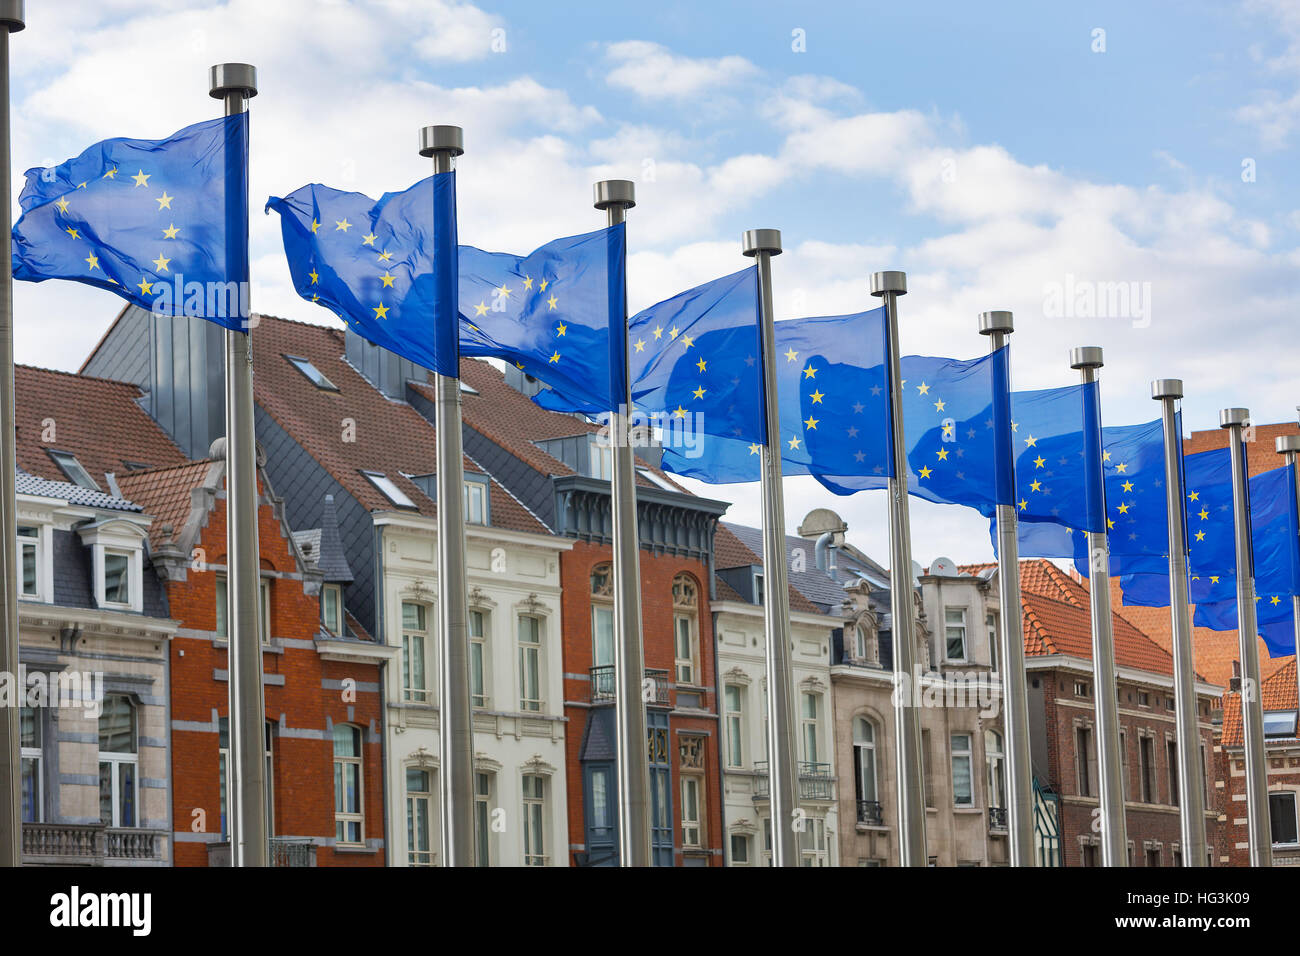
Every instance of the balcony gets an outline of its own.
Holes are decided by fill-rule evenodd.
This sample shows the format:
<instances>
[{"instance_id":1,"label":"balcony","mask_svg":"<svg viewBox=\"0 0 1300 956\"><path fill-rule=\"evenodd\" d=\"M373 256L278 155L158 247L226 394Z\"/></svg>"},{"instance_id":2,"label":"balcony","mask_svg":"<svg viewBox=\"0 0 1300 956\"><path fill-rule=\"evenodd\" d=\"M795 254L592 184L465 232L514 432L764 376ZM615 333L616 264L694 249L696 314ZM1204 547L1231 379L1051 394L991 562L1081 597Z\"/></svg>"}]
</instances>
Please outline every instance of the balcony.
<instances>
[{"instance_id":1,"label":"balcony","mask_svg":"<svg viewBox=\"0 0 1300 956\"><path fill-rule=\"evenodd\" d=\"M883 826L883 810L882 805L879 801L867 800L857 800L856 804L857 810L857 823L861 825L875 827Z\"/></svg>"},{"instance_id":2,"label":"balcony","mask_svg":"<svg viewBox=\"0 0 1300 956\"><path fill-rule=\"evenodd\" d=\"M317 867L317 845L307 840L297 840L271 837L269 841L269 864L273 867ZM231 847L229 842L207 843L209 867L231 867Z\"/></svg>"},{"instance_id":3,"label":"balcony","mask_svg":"<svg viewBox=\"0 0 1300 956\"><path fill-rule=\"evenodd\" d=\"M594 704L614 702L616 696L615 666L611 665L604 665L590 668L590 702ZM652 682L652 691L645 703L650 706L670 706L669 695L669 670L646 668L644 672L646 681Z\"/></svg>"},{"instance_id":4,"label":"balcony","mask_svg":"<svg viewBox=\"0 0 1300 956\"><path fill-rule=\"evenodd\" d=\"M991 832L1006 832L1008 828L1008 812L1006 808L994 807L989 807L989 828Z\"/></svg>"},{"instance_id":5,"label":"balcony","mask_svg":"<svg viewBox=\"0 0 1300 956\"><path fill-rule=\"evenodd\" d=\"M32 823L23 823L23 864L38 866L111 866L163 862L162 853L165 831L127 828L108 828L101 824L82 824Z\"/></svg>"},{"instance_id":6,"label":"balcony","mask_svg":"<svg viewBox=\"0 0 1300 956\"><path fill-rule=\"evenodd\" d=\"M830 801L834 799L834 780L829 763L798 761L798 787L800 800ZM757 776L754 801L770 799L770 774L768 761L754 761L754 771Z\"/></svg>"}]
</instances>

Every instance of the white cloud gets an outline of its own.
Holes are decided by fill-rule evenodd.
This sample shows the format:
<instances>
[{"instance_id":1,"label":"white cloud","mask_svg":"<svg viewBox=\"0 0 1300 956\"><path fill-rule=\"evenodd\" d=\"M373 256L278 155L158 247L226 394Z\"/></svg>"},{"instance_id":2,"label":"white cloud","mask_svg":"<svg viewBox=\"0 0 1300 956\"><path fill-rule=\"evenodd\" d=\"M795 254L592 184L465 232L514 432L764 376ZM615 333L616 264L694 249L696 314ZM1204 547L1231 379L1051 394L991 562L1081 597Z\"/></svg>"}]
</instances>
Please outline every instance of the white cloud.
<instances>
[{"instance_id":1,"label":"white cloud","mask_svg":"<svg viewBox=\"0 0 1300 956\"><path fill-rule=\"evenodd\" d=\"M735 55L716 58L695 58L679 55L658 44L644 41L622 41L606 46L606 59L612 65L605 79L610 85L630 90L647 99L682 99L731 85L756 75L758 69L747 59Z\"/></svg>"}]
</instances>

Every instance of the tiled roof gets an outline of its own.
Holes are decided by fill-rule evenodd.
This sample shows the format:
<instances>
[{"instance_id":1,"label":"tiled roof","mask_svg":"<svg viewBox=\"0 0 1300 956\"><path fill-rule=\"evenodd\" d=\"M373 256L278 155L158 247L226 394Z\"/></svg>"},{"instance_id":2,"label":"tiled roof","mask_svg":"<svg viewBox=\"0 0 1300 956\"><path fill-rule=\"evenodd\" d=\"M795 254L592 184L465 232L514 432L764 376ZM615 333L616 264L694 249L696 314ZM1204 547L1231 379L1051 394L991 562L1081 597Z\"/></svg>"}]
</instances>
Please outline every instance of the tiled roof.
<instances>
[{"instance_id":1,"label":"tiled roof","mask_svg":"<svg viewBox=\"0 0 1300 956\"><path fill-rule=\"evenodd\" d=\"M65 500L74 505L110 510L137 512L144 510L140 505L128 500L88 489L66 481L53 481L30 474L19 469L16 475L16 493Z\"/></svg>"},{"instance_id":2,"label":"tiled roof","mask_svg":"<svg viewBox=\"0 0 1300 956\"><path fill-rule=\"evenodd\" d=\"M349 492L365 508L376 511L400 511L361 473L363 469L382 472L414 502L418 513L431 517L435 512L434 502L406 475L433 475L436 463L435 428L408 404L387 399L344 359L343 331L263 315L254 336L256 402ZM489 493L492 526L523 532L547 533L545 526L494 480ZM284 358L284 353L308 358L339 390L319 390ZM351 419L355 441L343 441L343 419ZM466 457L465 466L470 473L483 471Z\"/></svg>"},{"instance_id":3,"label":"tiled roof","mask_svg":"<svg viewBox=\"0 0 1300 956\"><path fill-rule=\"evenodd\" d=\"M127 474L127 460L155 468L178 464L188 459L137 402L142 391L133 384L19 365L15 369L15 382L18 466L35 475L61 482L67 478L49 455L47 448L72 453L101 489L107 490L104 473Z\"/></svg>"},{"instance_id":4,"label":"tiled roof","mask_svg":"<svg viewBox=\"0 0 1300 956\"><path fill-rule=\"evenodd\" d=\"M1297 709L1296 659L1292 656L1283 660L1282 665L1275 670L1272 675L1261 680L1261 703L1263 712ZM1224 746L1243 747L1243 736L1240 692L1231 692L1224 695L1222 742Z\"/></svg>"},{"instance_id":5,"label":"tiled roof","mask_svg":"<svg viewBox=\"0 0 1300 956\"><path fill-rule=\"evenodd\" d=\"M154 549L178 536L189 518L192 506L191 492L203 484L212 462L200 460L169 467L131 473L121 477L118 482L124 493L140 503L154 519L150 529L150 544Z\"/></svg>"},{"instance_id":6,"label":"tiled roof","mask_svg":"<svg viewBox=\"0 0 1300 956\"><path fill-rule=\"evenodd\" d=\"M1092 660L1092 636L1090 611L1054 597L1023 591L1021 601L1024 612L1025 653L1029 656L1060 654L1088 660ZM1119 615L1112 614L1116 662L1118 666L1169 676L1173 675L1173 661L1170 655Z\"/></svg>"},{"instance_id":7,"label":"tiled roof","mask_svg":"<svg viewBox=\"0 0 1300 956\"><path fill-rule=\"evenodd\" d=\"M715 574L715 592L719 601L724 601L743 602L742 596L737 592L723 579Z\"/></svg>"}]
</instances>

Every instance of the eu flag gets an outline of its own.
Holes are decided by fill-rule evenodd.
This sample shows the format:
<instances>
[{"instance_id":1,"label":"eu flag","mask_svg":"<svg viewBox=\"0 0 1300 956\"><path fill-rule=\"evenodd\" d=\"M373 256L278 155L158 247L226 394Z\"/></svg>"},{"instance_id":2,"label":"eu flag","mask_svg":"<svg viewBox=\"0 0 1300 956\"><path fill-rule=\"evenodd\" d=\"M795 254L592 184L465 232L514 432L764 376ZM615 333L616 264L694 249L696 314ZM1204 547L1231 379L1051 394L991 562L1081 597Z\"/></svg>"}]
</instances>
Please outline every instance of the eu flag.
<instances>
[{"instance_id":1,"label":"eu flag","mask_svg":"<svg viewBox=\"0 0 1300 956\"><path fill-rule=\"evenodd\" d=\"M345 192L317 184L302 187L284 198L270 197L265 208L280 213L283 242L294 284L300 296L330 309L364 338L441 375L458 376L458 319L455 301L439 301L435 272L456 268L455 172L438 173L399 193L385 193L378 202L361 193Z\"/></svg>"},{"instance_id":2,"label":"eu flag","mask_svg":"<svg viewBox=\"0 0 1300 956\"><path fill-rule=\"evenodd\" d=\"M1017 516L1022 524L1044 522L1089 532L1100 532L1105 526L1105 497L1101 479L1107 458L1102 452L1100 471L1089 457L1098 458L1089 437L1100 433L1097 383L1083 383L1054 389L1014 392L1011 399L1013 439L1017 490L1016 499Z\"/></svg>"},{"instance_id":3,"label":"eu flag","mask_svg":"<svg viewBox=\"0 0 1300 956\"><path fill-rule=\"evenodd\" d=\"M460 354L505 359L552 387L537 396L541 405L565 395L572 406L564 410L603 415L625 403L626 388L625 289L625 227L621 223L597 231L549 242L525 256L488 252L469 246L460 247L459 294L461 305Z\"/></svg>"},{"instance_id":4,"label":"eu flag","mask_svg":"<svg viewBox=\"0 0 1300 956\"><path fill-rule=\"evenodd\" d=\"M194 124L162 140L110 139L55 167L29 169L19 200L22 214L11 235L14 278L25 280L68 279L110 290L138 307L160 314L198 316L234 330L246 331L248 314L247 183L248 116L243 113Z\"/></svg>"}]
</instances>

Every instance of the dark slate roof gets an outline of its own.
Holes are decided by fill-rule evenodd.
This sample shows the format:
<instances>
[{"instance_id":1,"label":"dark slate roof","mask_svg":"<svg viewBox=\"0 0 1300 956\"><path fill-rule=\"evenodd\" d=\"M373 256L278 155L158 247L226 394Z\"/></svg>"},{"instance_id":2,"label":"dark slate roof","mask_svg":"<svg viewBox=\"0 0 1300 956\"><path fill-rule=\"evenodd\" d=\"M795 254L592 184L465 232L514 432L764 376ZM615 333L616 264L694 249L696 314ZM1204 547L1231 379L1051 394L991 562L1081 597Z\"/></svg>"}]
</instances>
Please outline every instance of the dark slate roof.
<instances>
[{"instance_id":1,"label":"dark slate roof","mask_svg":"<svg viewBox=\"0 0 1300 956\"><path fill-rule=\"evenodd\" d=\"M616 756L616 738L613 707L598 707L589 710L587 724L579 756L581 761L598 760L614 760Z\"/></svg>"},{"instance_id":2,"label":"dark slate roof","mask_svg":"<svg viewBox=\"0 0 1300 956\"><path fill-rule=\"evenodd\" d=\"M321 525L315 560L318 568L323 574L325 581L333 583L352 583L354 577L347 561L339 532L337 512L333 495L325 495Z\"/></svg>"},{"instance_id":3,"label":"dark slate roof","mask_svg":"<svg viewBox=\"0 0 1300 956\"><path fill-rule=\"evenodd\" d=\"M126 512L142 512L143 508L125 499L82 487L71 482L50 480L33 475L18 468L16 474L16 493L65 500L74 505Z\"/></svg>"},{"instance_id":4,"label":"dark slate roof","mask_svg":"<svg viewBox=\"0 0 1300 956\"><path fill-rule=\"evenodd\" d=\"M843 549L837 549L835 558L837 567L835 577L817 568L815 558L815 540L786 534L786 557L790 586L825 612L837 613L846 597L844 585L859 580L858 570L877 578L882 572L878 565L861 562ZM720 526L731 532L740 542L757 556L761 556L763 545L761 529L721 521ZM790 567L795 549L803 549L805 571L795 571Z\"/></svg>"}]
</instances>

